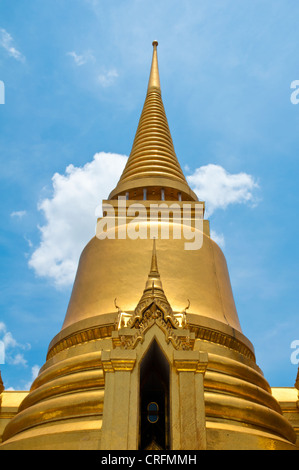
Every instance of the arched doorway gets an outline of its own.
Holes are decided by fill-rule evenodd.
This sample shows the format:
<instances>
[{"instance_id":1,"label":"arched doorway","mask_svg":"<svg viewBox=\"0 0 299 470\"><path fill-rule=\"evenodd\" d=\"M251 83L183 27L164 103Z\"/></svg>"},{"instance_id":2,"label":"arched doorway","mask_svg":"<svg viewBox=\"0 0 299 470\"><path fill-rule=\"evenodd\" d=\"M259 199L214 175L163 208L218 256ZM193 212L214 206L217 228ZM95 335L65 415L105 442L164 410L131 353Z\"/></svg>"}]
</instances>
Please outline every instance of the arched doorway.
<instances>
[{"instance_id":1,"label":"arched doorway","mask_svg":"<svg viewBox=\"0 0 299 470\"><path fill-rule=\"evenodd\" d=\"M142 361L140 368L140 422L139 449L169 449L170 444L169 427L169 365L166 358L155 340L154 340L148 350Z\"/></svg>"}]
</instances>

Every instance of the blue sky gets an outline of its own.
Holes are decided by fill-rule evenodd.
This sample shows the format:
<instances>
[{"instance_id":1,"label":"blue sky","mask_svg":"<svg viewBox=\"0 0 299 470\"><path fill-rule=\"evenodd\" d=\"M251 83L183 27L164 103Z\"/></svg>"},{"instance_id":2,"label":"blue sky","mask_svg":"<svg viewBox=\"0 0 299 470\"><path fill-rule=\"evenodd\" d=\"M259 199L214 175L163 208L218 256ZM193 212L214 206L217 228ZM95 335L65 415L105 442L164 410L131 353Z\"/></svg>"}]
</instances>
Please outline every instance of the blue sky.
<instances>
[{"instance_id":1,"label":"blue sky","mask_svg":"<svg viewBox=\"0 0 299 470\"><path fill-rule=\"evenodd\" d=\"M1 265L0 336L6 343L6 362L0 367L6 389L23 389L29 386L39 367L44 364L48 345L61 328L69 299L74 271L80 251L94 234L95 208L114 186L130 151L145 96L150 66L153 40L157 38L162 95L177 155L189 181L206 202L214 238L219 242L227 259L234 295L243 332L254 345L258 363L271 386L294 386L298 366L291 363L291 343L299 338L298 291L298 169L299 105L291 103L291 82L299 80L298 37L299 3L288 0L168 0L153 2L142 0L25 0L0 0L0 80L5 84L5 104L0 106L1 209L0 260Z\"/></svg>"}]
</instances>

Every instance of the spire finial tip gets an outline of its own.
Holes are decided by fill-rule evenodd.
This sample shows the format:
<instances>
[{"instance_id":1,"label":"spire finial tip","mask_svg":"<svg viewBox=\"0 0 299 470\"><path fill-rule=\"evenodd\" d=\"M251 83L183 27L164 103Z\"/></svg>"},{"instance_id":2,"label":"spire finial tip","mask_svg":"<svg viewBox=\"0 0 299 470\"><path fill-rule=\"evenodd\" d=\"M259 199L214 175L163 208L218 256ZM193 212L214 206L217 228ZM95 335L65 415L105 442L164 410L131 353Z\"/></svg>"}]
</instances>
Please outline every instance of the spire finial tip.
<instances>
[{"instance_id":1,"label":"spire finial tip","mask_svg":"<svg viewBox=\"0 0 299 470\"><path fill-rule=\"evenodd\" d=\"M154 40L152 44L154 47L157 46L158 46L158 41L156 40Z\"/></svg>"}]
</instances>

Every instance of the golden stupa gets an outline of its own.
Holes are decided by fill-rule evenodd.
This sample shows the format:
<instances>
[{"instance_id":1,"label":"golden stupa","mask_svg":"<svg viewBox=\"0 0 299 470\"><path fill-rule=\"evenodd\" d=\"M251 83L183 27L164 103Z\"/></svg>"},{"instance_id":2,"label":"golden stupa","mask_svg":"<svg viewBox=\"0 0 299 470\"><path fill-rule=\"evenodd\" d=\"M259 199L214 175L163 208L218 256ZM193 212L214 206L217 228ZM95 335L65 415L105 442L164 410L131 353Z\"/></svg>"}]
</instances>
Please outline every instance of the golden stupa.
<instances>
[{"instance_id":1,"label":"golden stupa","mask_svg":"<svg viewBox=\"0 0 299 470\"><path fill-rule=\"evenodd\" d=\"M153 41L152 63L147 93L131 153L118 184L103 205L103 217L98 220L97 233L82 252L66 316L61 330L50 343L46 360L29 393L16 392L14 398L2 388L0 415L1 450L27 449L32 450L60 449L81 450L95 449L104 450L170 449L177 450L246 450L298 450L299 423L298 392L297 388L271 389L256 362L253 346L242 332L235 305L225 258L220 248L210 237L209 222L203 218L204 205L189 187L176 156L162 100L157 57L157 41ZM200 248L186 247L186 239L177 235L192 225L191 235L201 241ZM151 218L151 208L159 204L160 211L155 219ZM177 236L162 237L161 233L165 228ZM187 206L189 216L181 217Z\"/></svg>"}]
</instances>

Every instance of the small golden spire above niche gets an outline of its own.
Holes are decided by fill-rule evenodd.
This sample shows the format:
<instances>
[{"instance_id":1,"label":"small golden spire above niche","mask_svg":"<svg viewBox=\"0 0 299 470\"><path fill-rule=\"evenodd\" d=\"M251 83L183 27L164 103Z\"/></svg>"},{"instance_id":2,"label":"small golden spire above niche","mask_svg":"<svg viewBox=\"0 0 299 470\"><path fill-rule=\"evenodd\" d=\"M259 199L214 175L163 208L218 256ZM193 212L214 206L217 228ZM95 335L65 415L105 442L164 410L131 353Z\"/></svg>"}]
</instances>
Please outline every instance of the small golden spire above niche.
<instances>
[{"instance_id":1,"label":"small golden spire above niche","mask_svg":"<svg viewBox=\"0 0 299 470\"><path fill-rule=\"evenodd\" d=\"M141 308L139 307L155 300L162 302L169 311L172 310L170 306L164 291L162 285L158 268L156 248L156 241L157 240L153 239L153 243L151 263L150 269L143 294L136 308L136 312Z\"/></svg>"},{"instance_id":2,"label":"small golden spire above niche","mask_svg":"<svg viewBox=\"0 0 299 470\"><path fill-rule=\"evenodd\" d=\"M131 324L130 319L134 321L134 317L139 317L140 313L149 306L153 303L158 302L159 305L163 305L163 307L169 314L173 312L164 291L162 285L158 268L156 248L156 241L157 240L153 239L153 244L151 261L150 270L143 293L137 305L135 310L135 314L130 314L123 312L121 308L116 305L116 298L115 301L115 305L118 310L117 329Z\"/></svg>"},{"instance_id":3,"label":"small golden spire above niche","mask_svg":"<svg viewBox=\"0 0 299 470\"><path fill-rule=\"evenodd\" d=\"M152 292L156 289L163 290L162 285L160 278L160 274L158 270L157 256L156 249L156 241L157 240L153 239L153 245L151 262L151 266L150 270L146 284L145 290L150 290L151 288Z\"/></svg>"},{"instance_id":4,"label":"small golden spire above niche","mask_svg":"<svg viewBox=\"0 0 299 470\"><path fill-rule=\"evenodd\" d=\"M113 335L113 341L114 347L119 347L127 349L134 349L139 341L143 341L145 333L156 323L165 333L167 342L171 341L173 345L176 349L185 349L189 350L193 348L195 336L189 332L186 317L186 311L190 305L190 301L184 311L179 313L174 312L167 298L163 289L158 268L156 246L156 240L153 238L153 244L150 269L144 291L134 311L130 313L122 312L115 302L115 305L119 312L116 323L116 331Z\"/></svg>"},{"instance_id":5,"label":"small golden spire above niche","mask_svg":"<svg viewBox=\"0 0 299 470\"><path fill-rule=\"evenodd\" d=\"M175 314L165 294L160 277L158 267L156 247L156 241L154 237L153 244L150 270L143 293L136 307L134 316L132 316L133 324L137 317L140 321L141 319L147 309L152 306L148 315L146 316L155 316L155 312L159 310L164 320L171 323L173 328L186 327L186 311ZM190 307L186 307L186 309Z\"/></svg>"}]
</instances>

